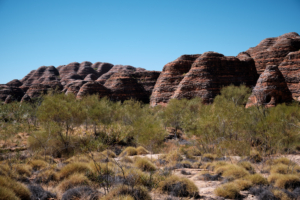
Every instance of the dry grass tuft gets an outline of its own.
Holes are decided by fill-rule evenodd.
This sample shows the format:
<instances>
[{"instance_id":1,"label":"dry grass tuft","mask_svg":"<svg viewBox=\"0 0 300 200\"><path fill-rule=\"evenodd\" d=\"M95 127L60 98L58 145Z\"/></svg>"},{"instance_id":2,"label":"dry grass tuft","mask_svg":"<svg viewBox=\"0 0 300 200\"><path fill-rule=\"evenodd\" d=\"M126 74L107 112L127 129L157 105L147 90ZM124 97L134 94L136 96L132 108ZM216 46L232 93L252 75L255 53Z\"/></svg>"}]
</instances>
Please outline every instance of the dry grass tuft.
<instances>
[{"instance_id":1,"label":"dry grass tuft","mask_svg":"<svg viewBox=\"0 0 300 200\"><path fill-rule=\"evenodd\" d=\"M233 183L226 183L218 187L214 190L214 193L218 196L225 197L223 198L235 199L239 197L240 196L239 191L240 193L240 189L239 186L235 183L231 182Z\"/></svg>"},{"instance_id":2,"label":"dry grass tuft","mask_svg":"<svg viewBox=\"0 0 300 200\"><path fill-rule=\"evenodd\" d=\"M127 147L125 150L124 149L120 155L121 157L126 156L132 156L137 155L137 151L136 148L132 147Z\"/></svg>"},{"instance_id":3,"label":"dry grass tuft","mask_svg":"<svg viewBox=\"0 0 300 200\"><path fill-rule=\"evenodd\" d=\"M62 181L57 187L60 191L64 192L71 188L73 188L79 186L90 186L91 184L91 183L87 177L84 174L74 173L67 178Z\"/></svg>"},{"instance_id":4,"label":"dry grass tuft","mask_svg":"<svg viewBox=\"0 0 300 200\"><path fill-rule=\"evenodd\" d=\"M268 181L273 184L274 184L275 187L277 187L285 189L295 189L295 188L300 186L300 179L298 175L292 174L272 174L268 177Z\"/></svg>"},{"instance_id":5,"label":"dry grass tuft","mask_svg":"<svg viewBox=\"0 0 300 200\"><path fill-rule=\"evenodd\" d=\"M33 170L40 170L47 167L49 164L43 160L33 160L28 163L28 164L32 166Z\"/></svg>"},{"instance_id":6,"label":"dry grass tuft","mask_svg":"<svg viewBox=\"0 0 300 200\"><path fill-rule=\"evenodd\" d=\"M129 163L133 163L133 161L130 157L126 156L125 156L123 157L122 157L120 161L122 162Z\"/></svg>"},{"instance_id":7,"label":"dry grass tuft","mask_svg":"<svg viewBox=\"0 0 300 200\"><path fill-rule=\"evenodd\" d=\"M90 164L78 162L74 162L67 165L62 168L59 174L61 179L66 178L71 175L75 173L83 173L88 174L92 172L92 168L88 165Z\"/></svg>"},{"instance_id":8,"label":"dry grass tuft","mask_svg":"<svg viewBox=\"0 0 300 200\"><path fill-rule=\"evenodd\" d=\"M258 163L262 161L263 159L259 152L256 150L252 150L250 153L250 158L249 156L250 161L254 163Z\"/></svg>"},{"instance_id":9,"label":"dry grass tuft","mask_svg":"<svg viewBox=\"0 0 300 200\"><path fill-rule=\"evenodd\" d=\"M15 165L15 169L18 174L24 176L29 177L31 175L32 167L30 165L24 164L17 164L19 165Z\"/></svg>"},{"instance_id":10,"label":"dry grass tuft","mask_svg":"<svg viewBox=\"0 0 300 200\"><path fill-rule=\"evenodd\" d=\"M247 161L242 161L244 162L240 162L239 161L238 166L240 166L247 170L249 173L254 174L255 173L255 169L251 163Z\"/></svg>"},{"instance_id":11,"label":"dry grass tuft","mask_svg":"<svg viewBox=\"0 0 300 200\"><path fill-rule=\"evenodd\" d=\"M116 158L117 157L115 153L113 151L109 150L106 150L101 153L106 157L112 158Z\"/></svg>"},{"instance_id":12,"label":"dry grass tuft","mask_svg":"<svg viewBox=\"0 0 300 200\"><path fill-rule=\"evenodd\" d=\"M138 155L142 155L149 154L149 151L144 148L145 147L140 146L136 148L137 154Z\"/></svg>"},{"instance_id":13,"label":"dry grass tuft","mask_svg":"<svg viewBox=\"0 0 300 200\"><path fill-rule=\"evenodd\" d=\"M186 160L185 160L181 162L181 165L185 168L192 168L192 164L193 165L190 161Z\"/></svg>"},{"instance_id":14,"label":"dry grass tuft","mask_svg":"<svg viewBox=\"0 0 300 200\"><path fill-rule=\"evenodd\" d=\"M51 181L59 181L59 174L53 169L48 169L46 170L41 172L37 175L36 180L39 182L43 183L47 183Z\"/></svg>"},{"instance_id":15,"label":"dry grass tuft","mask_svg":"<svg viewBox=\"0 0 300 200\"><path fill-rule=\"evenodd\" d=\"M86 163L90 162L90 158L89 158L85 156L81 156L83 155L79 156L74 156L70 158L63 162L67 164L75 162L81 162Z\"/></svg>"},{"instance_id":16,"label":"dry grass tuft","mask_svg":"<svg viewBox=\"0 0 300 200\"><path fill-rule=\"evenodd\" d=\"M267 185L268 183L267 179L265 178L260 174L254 174L244 177L244 179L249 181L253 184L251 185Z\"/></svg>"},{"instance_id":17,"label":"dry grass tuft","mask_svg":"<svg viewBox=\"0 0 300 200\"><path fill-rule=\"evenodd\" d=\"M218 175L219 173L223 175L224 177L232 179L238 179L244 177L248 175L250 175L248 171L244 169L244 168L237 165L230 164L228 165L222 166L214 170Z\"/></svg>"},{"instance_id":18,"label":"dry grass tuft","mask_svg":"<svg viewBox=\"0 0 300 200\"><path fill-rule=\"evenodd\" d=\"M174 151L172 152L168 154L167 153L166 160L171 163L174 162L179 162L183 160L183 158L178 151Z\"/></svg>"},{"instance_id":19,"label":"dry grass tuft","mask_svg":"<svg viewBox=\"0 0 300 200\"><path fill-rule=\"evenodd\" d=\"M212 154L211 154L207 153L209 154L204 154L202 157L202 161L209 162L214 161L217 156L218 155Z\"/></svg>"},{"instance_id":20,"label":"dry grass tuft","mask_svg":"<svg viewBox=\"0 0 300 200\"><path fill-rule=\"evenodd\" d=\"M252 187L253 186L252 182L248 180L238 179L233 182L234 183L235 183L238 188L238 189L242 191L242 190L246 190Z\"/></svg>"},{"instance_id":21,"label":"dry grass tuft","mask_svg":"<svg viewBox=\"0 0 300 200\"><path fill-rule=\"evenodd\" d=\"M199 195L198 190L198 189L194 183L188 179L186 178L181 178L177 176L173 175L168 177L165 180L159 183L158 190L162 192L170 194L174 196L183 197L196 197Z\"/></svg>"},{"instance_id":22,"label":"dry grass tuft","mask_svg":"<svg viewBox=\"0 0 300 200\"><path fill-rule=\"evenodd\" d=\"M136 197L133 199L138 200L151 200L151 198L146 188L142 186L132 187L134 188L124 185L122 185L112 190L104 197L100 200L109 200L114 199L119 200L124 200L126 199L120 199L120 197L125 196L129 196L126 200L131 200L130 197Z\"/></svg>"},{"instance_id":23,"label":"dry grass tuft","mask_svg":"<svg viewBox=\"0 0 300 200\"><path fill-rule=\"evenodd\" d=\"M155 171L156 169L156 167L151 161L146 158L137 158L135 162L135 166L140 169L144 171Z\"/></svg>"},{"instance_id":24,"label":"dry grass tuft","mask_svg":"<svg viewBox=\"0 0 300 200\"><path fill-rule=\"evenodd\" d=\"M8 177L0 176L0 187L8 188L14 192L16 196L23 200L30 200L31 198L30 199L31 194L28 188L23 184L19 182L13 180Z\"/></svg>"},{"instance_id":25,"label":"dry grass tuft","mask_svg":"<svg viewBox=\"0 0 300 200\"><path fill-rule=\"evenodd\" d=\"M122 196L117 196L112 199L113 200L136 200L130 195L120 195Z\"/></svg>"},{"instance_id":26,"label":"dry grass tuft","mask_svg":"<svg viewBox=\"0 0 300 200\"><path fill-rule=\"evenodd\" d=\"M0 200L22 200L18 197L17 197L13 190L10 189L6 187L1 187L0 185Z\"/></svg>"}]
</instances>

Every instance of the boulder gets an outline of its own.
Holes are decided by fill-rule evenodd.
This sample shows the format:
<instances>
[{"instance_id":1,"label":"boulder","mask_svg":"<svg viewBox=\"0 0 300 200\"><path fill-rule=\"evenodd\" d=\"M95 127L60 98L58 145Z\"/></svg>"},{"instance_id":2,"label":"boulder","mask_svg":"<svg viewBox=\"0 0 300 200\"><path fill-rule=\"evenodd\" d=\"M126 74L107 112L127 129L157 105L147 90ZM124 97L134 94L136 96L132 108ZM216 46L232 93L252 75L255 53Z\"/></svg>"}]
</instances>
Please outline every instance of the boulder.
<instances>
[{"instance_id":1,"label":"boulder","mask_svg":"<svg viewBox=\"0 0 300 200\"><path fill-rule=\"evenodd\" d=\"M259 106L272 107L280 103L287 102L291 102L293 98L291 93L288 88L284 78L282 74L276 65L268 65L265 70L260 76L258 80L256 85L253 90L251 96L250 96L246 105L246 108L253 106Z\"/></svg>"}]
</instances>

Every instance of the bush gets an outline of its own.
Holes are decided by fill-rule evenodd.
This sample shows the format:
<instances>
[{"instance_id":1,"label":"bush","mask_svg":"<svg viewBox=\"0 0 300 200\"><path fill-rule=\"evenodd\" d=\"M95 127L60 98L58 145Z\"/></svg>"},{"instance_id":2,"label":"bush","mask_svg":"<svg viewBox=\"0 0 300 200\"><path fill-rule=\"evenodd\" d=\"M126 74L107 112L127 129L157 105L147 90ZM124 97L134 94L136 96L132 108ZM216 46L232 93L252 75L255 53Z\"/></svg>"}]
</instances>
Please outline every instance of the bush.
<instances>
[{"instance_id":1,"label":"bush","mask_svg":"<svg viewBox=\"0 0 300 200\"><path fill-rule=\"evenodd\" d=\"M126 196L130 196L134 197L135 200L151 200L151 198L146 188L142 186L133 187L133 188L128 186L122 185L124 186L120 186L110 191L102 200L106 200L117 199L122 196ZM128 197L127 198L126 200L130 200L130 198Z\"/></svg>"},{"instance_id":2,"label":"bush","mask_svg":"<svg viewBox=\"0 0 300 200\"><path fill-rule=\"evenodd\" d=\"M9 189L10 188L0 186L0 200L22 200L18 197L17 197L13 190Z\"/></svg>"},{"instance_id":3,"label":"bush","mask_svg":"<svg viewBox=\"0 0 300 200\"><path fill-rule=\"evenodd\" d=\"M34 171L35 170L39 170L48 166L48 163L43 160L33 160L29 162L29 165L31 165Z\"/></svg>"},{"instance_id":4,"label":"bush","mask_svg":"<svg viewBox=\"0 0 300 200\"><path fill-rule=\"evenodd\" d=\"M23 184L13 180L8 177L0 176L0 187L8 188L13 191L16 195L18 197L23 200L30 200L31 193L30 192L28 188L24 185Z\"/></svg>"},{"instance_id":5,"label":"bush","mask_svg":"<svg viewBox=\"0 0 300 200\"><path fill-rule=\"evenodd\" d=\"M57 186L60 191L64 192L72 188L79 186L87 186L91 185L91 183L87 177L83 174L75 173L69 176L69 177L65 179Z\"/></svg>"},{"instance_id":6,"label":"bush","mask_svg":"<svg viewBox=\"0 0 300 200\"><path fill-rule=\"evenodd\" d=\"M116 155L113 151L109 150L106 150L101 153L106 157L108 156L110 158L115 158L116 156Z\"/></svg>"},{"instance_id":7,"label":"bush","mask_svg":"<svg viewBox=\"0 0 300 200\"><path fill-rule=\"evenodd\" d=\"M92 172L92 168L89 165L89 164L77 162L73 162L75 163L71 163L65 166L61 169L60 174L59 174L61 179L66 178L71 175L75 173L84 173L88 174Z\"/></svg>"},{"instance_id":8,"label":"bush","mask_svg":"<svg viewBox=\"0 0 300 200\"><path fill-rule=\"evenodd\" d=\"M240 192L239 186L237 184L233 183L226 183L218 187L214 190L214 193L218 196L220 196L226 198L235 199L239 197L240 196L239 192Z\"/></svg>"},{"instance_id":9,"label":"bush","mask_svg":"<svg viewBox=\"0 0 300 200\"><path fill-rule=\"evenodd\" d=\"M136 148L132 147L127 147L125 150L124 149L120 155L121 157L126 156L132 156L137 155L137 151Z\"/></svg>"},{"instance_id":10,"label":"bush","mask_svg":"<svg viewBox=\"0 0 300 200\"><path fill-rule=\"evenodd\" d=\"M138 155L140 155L149 154L149 150L148 152L144 147L140 146L136 148L137 154Z\"/></svg>"},{"instance_id":11,"label":"bush","mask_svg":"<svg viewBox=\"0 0 300 200\"><path fill-rule=\"evenodd\" d=\"M137 158L137 160L135 162L135 166L140 169L144 171L154 171L156 170L156 166L150 161L146 158Z\"/></svg>"},{"instance_id":12,"label":"bush","mask_svg":"<svg viewBox=\"0 0 300 200\"><path fill-rule=\"evenodd\" d=\"M94 200L99 199L100 195L101 194L97 191L92 189L92 188L85 186L81 186L83 187L78 187L67 190L62 196L62 199L60 200L80 199L87 199Z\"/></svg>"},{"instance_id":13,"label":"bush","mask_svg":"<svg viewBox=\"0 0 300 200\"><path fill-rule=\"evenodd\" d=\"M162 192L167 193L174 196L183 197L196 197L199 195L198 190L198 189L194 183L193 182L186 178L180 178L176 176L173 175L168 177L163 181L159 183L159 185L158 190Z\"/></svg>"}]
</instances>

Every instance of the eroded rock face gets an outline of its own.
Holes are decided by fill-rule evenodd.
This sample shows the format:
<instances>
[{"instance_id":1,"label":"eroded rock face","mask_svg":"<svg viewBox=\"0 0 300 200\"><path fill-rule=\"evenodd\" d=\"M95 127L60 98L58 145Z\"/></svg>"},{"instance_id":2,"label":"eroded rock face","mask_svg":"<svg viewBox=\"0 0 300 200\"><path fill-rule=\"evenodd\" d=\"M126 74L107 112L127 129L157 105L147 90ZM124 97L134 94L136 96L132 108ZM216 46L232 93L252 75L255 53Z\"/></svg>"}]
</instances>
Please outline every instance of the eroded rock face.
<instances>
[{"instance_id":1,"label":"eroded rock face","mask_svg":"<svg viewBox=\"0 0 300 200\"><path fill-rule=\"evenodd\" d=\"M22 82L17 79L15 79L11 81L6 84L7 85L13 87L20 87L22 84Z\"/></svg>"},{"instance_id":2,"label":"eroded rock face","mask_svg":"<svg viewBox=\"0 0 300 200\"><path fill-rule=\"evenodd\" d=\"M80 64L77 62L73 62L69 64L61 67L59 70L60 78L63 79L66 75L73 74L77 74L77 72L79 68Z\"/></svg>"},{"instance_id":3,"label":"eroded rock face","mask_svg":"<svg viewBox=\"0 0 300 200\"><path fill-rule=\"evenodd\" d=\"M94 81L90 81L90 82L85 83L80 89L77 95L77 98L80 99L85 96L87 95L98 94L100 98L106 96L108 96L110 92L108 89L98 82Z\"/></svg>"},{"instance_id":4,"label":"eroded rock face","mask_svg":"<svg viewBox=\"0 0 300 200\"><path fill-rule=\"evenodd\" d=\"M18 101L20 101L24 94L23 90L17 87L14 87L3 84L0 84L0 101L5 101L6 99L10 94L11 97L9 98L12 98Z\"/></svg>"},{"instance_id":5,"label":"eroded rock face","mask_svg":"<svg viewBox=\"0 0 300 200\"><path fill-rule=\"evenodd\" d=\"M74 81L73 81L66 85L64 89L63 90L64 93L66 94L73 93L76 97L81 87L86 83L88 82L86 81L80 80L76 80Z\"/></svg>"},{"instance_id":6,"label":"eroded rock face","mask_svg":"<svg viewBox=\"0 0 300 200\"><path fill-rule=\"evenodd\" d=\"M35 84L31 86L30 86L26 93L31 99L40 97L41 96L47 94L49 90L53 90L53 88L52 88L48 85L39 84Z\"/></svg>"},{"instance_id":7,"label":"eroded rock face","mask_svg":"<svg viewBox=\"0 0 300 200\"><path fill-rule=\"evenodd\" d=\"M135 72L136 70L136 68L132 66L128 65L115 65L106 73L105 73L99 77L96 81L104 85L105 83L113 74L124 71L127 72Z\"/></svg>"},{"instance_id":8,"label":"eroded rock face","mask_svg":"<svg viewBox=\"0 0 300 200\"><path fill-rule=\"evenodd\" d=\"M88 74L84 79L84 81L95 81L97 78L98 77L93 74Z\"/></svg>"},{"instance_id":9,"label":"eroded rock face","mask_svg":"<svg viewBox=\"0 0 300 200\"><path fill-rule=\"evenodd\" d=\"M290 52L297 51L300 49L300 37L297 33L293 32L278 36L280 37L268 38L267 38L263 40L255 47L250 48L246 52L250 54L250 56L254 59L256 67L258 74L261 74L265 69L267 65L279 65Z\"/></svg>"},{"instance_id":10,"label":"eroded rock face","mask_svg":"<svg viewBox=\"0 0 300 200\"><path fill-rule=\"evenodd\" d=\"M162 105L166 105L169 100L174 93L182 79L183 79L185 74L190 70L192 65L196 59L200 56L200 54L196 54L194 55L185 55L181 56L177 59L176 60L165 65L154 87L150 101L151 106Z\"/></svg>"},{"instance_id":11,"label":"eroded rock face","mask_svg":"<svg viewBox=\"0 0 300 200\"><path fill-rule=\"evenodd\" d=\"M268 65L265 70L260 76L254 89L253 90L251 95L248 100L246 107L247 108L251 106L259 106L263 105L267 107L272 107L280 103L293 101L292 100L292 95L288 88L284 78L282 74L276 65Z\"/></svg>"},{"instance_id":12,"label":"eroded rock face","mask_svg":"<svg viewBox=\"0 0 300 200\"><path fill-rule=\"evenodd\" d=\"M134 71L133 77L137 79L137 83L143 86L144 89L148 96L149 99L151 95L154 87L158 78L160 74L160 72L158 71L153 71L141 70L137 69L135 73Z\"/></svg>"},{"instance_id":13,"label":"eroded rock face","mask_svg":"<svg viewBox=\"0 0 300 200\"><path fill-rule=\"evenodd\" d=\"M34 84L39 84L39 79L43 76L45 71L47 68L46 66L42 66L40 67L36 70L35 70L31 76L27 78L27 80L23 82L23 85L19 88L21 88L25 91L27 91L29 88L30 87Z\"/></svg>"},{"instance_id":14,"label":"eroded rock face","mask_svg":"<svg viewBox=\"0 0 300 200\"><path fill-rule=\"evenodd\" d=\"M82 77L76 73L72 72L68 74L63 77L60 81L63 86L64 86L74 81L78 80L82 80Z\"/></svg>"},{"instance_id":15,"label":"eroded rock face","mask_svg":"<svg viewBox=\"0 0 300 200\"><path fill-rule=\"evenodd\" d=\"M29 95L27 94L26 94L22 97L21 102L21 103L24 102L31 102L31 99Z\"/></svg>"},{"instance_id":16,"label":"eroded rock face","mask_svg":"<svg viewBox=\"0 0 300 200\"><path fill-rule=\"evenodd\" d=\"M87 61L81 63L79 68L77 72L77 74L81 76L84 79L87 75L92 74L97 77L99 77L98 73L92 68L92 63Z\"/></svg>"},{"instance_id":17,"label":"eroded rock face","mask_svg":"<svg viewBox=\"0 0 300 200\"><path fill-rule=\"evenodd\" d=\"M288 87L292 95L295 100L300 101L300 51L295 51L297 52L290 52L281 63L278 68L280 70L284 77Z\"/></svg>"},{"instance_id":18,"label":"eroded rock face","mask_svg":"<svg viewBox=\"0 0 300 200\"><path fill-rule=\"evenodd\" d=\"M257 74L253 60L249 56L245 55L240 55L241 60L235 57L229 56L228 57L218 53L214 52L206 52L196 59L188 73L184 77L178 86L171 98L175 98L179 99L183 98L190 99L196 97L201 97L204 103L212 103L215 96L219 94L222 87L227 86L232 84L237 86L243 84L250 87L255 85L257 78Z\"/></svg>"},{"instance_id":19,"label":"eroded rock face","mask_svg":"<svg viewBox=\"0 0 300 200\"><path fill-rule=\"evenodd\" d=\"M112 75L105 83L104 86L109 89L110 89L111 92L109 96L111 100L118 101L123 101L131 99L133 99L141 101L147 103L149 102L149 96L144 88L140 83L139 85L137 78L134 77L134 72L122 71Z\"/></svg>"},{"instance_id":20,"label":"eroded rock face","mask_svg":"<svg viewBox=\"0 0 300 200\"><path fill-rule=\"evenodd\" d=\"M36 70L31 70L33 71L29 71L31 72L29 73L24 77L22 78L24 79L19 80L23 83L29 79L34 73Z\"/></svg>"},{"instance_id":21,"label":"eroded rock face","mask_svg":"<svg viewBox=\"0 0 300 200\"><path fill-rule=\"evenodd\" d=\"M98 72L99 76L99 77L106 73L113 68L114 65L110 63L106 63L96 62L98 63L94 63L92 67L94 69Z\"/></svg>"}]
</instances>

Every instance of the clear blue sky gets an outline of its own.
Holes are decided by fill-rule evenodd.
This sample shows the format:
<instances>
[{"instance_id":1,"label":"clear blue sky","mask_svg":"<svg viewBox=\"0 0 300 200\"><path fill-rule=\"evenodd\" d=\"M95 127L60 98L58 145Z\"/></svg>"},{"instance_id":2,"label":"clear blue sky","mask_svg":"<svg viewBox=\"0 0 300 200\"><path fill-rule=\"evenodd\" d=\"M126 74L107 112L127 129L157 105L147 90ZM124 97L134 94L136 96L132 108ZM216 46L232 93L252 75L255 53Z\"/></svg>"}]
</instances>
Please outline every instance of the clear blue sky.
<instances>
[{"instance_id":1,"label":"clear blue sky","mask_svg":"<svg viewBox=\"0 0 300 200\"><path fill-rule=\"evenodd\" d=\"M211 0L0 0L0 62L1 66L0 83L5 83L15 78L20 79L32 70L44 65L52 65L56 66L72 62L93 61L107 62L145 68L149 70L162 70L163 66L183 54L194 54L209 51L215 51L223 54L236 56L238 53L258 44L263 39L269 37L275 37L288 32L300 32L300 0L221 0L217 1Z\"/></svg>"}]
</instances>

